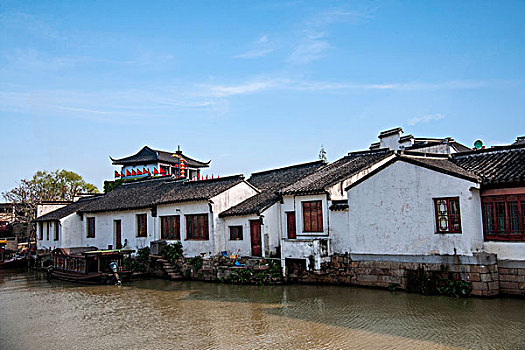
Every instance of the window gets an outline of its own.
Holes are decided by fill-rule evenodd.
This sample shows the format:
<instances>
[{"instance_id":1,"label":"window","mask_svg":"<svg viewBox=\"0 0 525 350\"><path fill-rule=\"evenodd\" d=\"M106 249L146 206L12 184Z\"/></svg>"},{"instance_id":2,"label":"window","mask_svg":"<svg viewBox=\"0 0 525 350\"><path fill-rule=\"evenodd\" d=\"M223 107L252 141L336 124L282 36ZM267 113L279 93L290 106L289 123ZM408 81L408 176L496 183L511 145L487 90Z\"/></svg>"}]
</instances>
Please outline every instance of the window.
<instances>
[{"instance_id":1,"label":"window","mask_svg":"<svg viewBox=\"0 0 525 350\"><path fill-rule=\"evenodd\" d=\"M186 215L186 239L207 240L209 239L208 226L208 214L198 214L196 215Z\"/></svg>"},{"instance_id":2,"label":"window","mask_svg":"<svg viewBox=\"0 0 525 350\"><path fill-rule=\"evenodd\" d=\"M434 199L436 218L436 225L437 233L461 233L461 224L460 213L459 196L454 198L438 198Z\"/></svg>"},{"instance_id":3,"label":"window","mask_svg":"<svg viewBox=\"0 0 525 350\"><path fill-rule=\"evenodd\" d=\"M50 238L50 222L46 222L46 240L49 240Z\"/></svg>"},{"instance_id":4,"label":"window","mask_svg":"<svg viewBox=\"0 0 525 350\"><path fill-rule=\"evenodd\" d=\"M525 195L508 195L504 196L498 196L482 197L482 210L484 238L487 241L495 240L506 241L525 241Z\"/></svg>"},{"instance_id":5,"label":"window","mask_svg":"<svg viewBox=\"0 0 525 350\"><path fill-rule=\"evenodd\" d=\"M95 218L93 217L88 217L87 220L87 238L95 238Z\"/></svg>"},{"instance_id":6,"label":"window","mask_svg":"<svg viewBox=\"0 0 525 350\"><path fill-rule=\"evenodd\" d=\"M302 202L303 212L304 232L323 232L323 226L322 205L322 201L311 201L307 202Z\"/></svg>"},{"instance_id":7,"label":"window","mask_svg":"<svg viewBox=\"0 0 525 350\"><path fill-rule=\"evenodd\" d=\"M43 240L43 222L39 222L39 240Z\"/></svg>"},{"instance_id":8,"label":"window","mask_svg":"<svg viewBox=\"0 0 525 350\"><path fill-rule=\"evenodd\" d=\"M295 212L288 212L286 213L287 217L287 233L288 239L296 239L296 229L295 216Z\"/></svg>"},{"instance_id":9,"label":"window","mask_svg":"<svg viewBox=\"0 0 525 350\"><path fill-rule=\"evenodd\" d=\"M59 237L59 221L56 221L54 224L54 240L57 241L58 241Z\"/></svg>"},{"instance_id":10,"label":"window","mask_svg":"<svg viewBox=\"0 0 525 350\"><path fill-rule=\"evenodd\" d=\"M136 236L139 237L147 237L147 214L137 214L136 217L137 226Z\"/></svg>"},{"instance_id":11,"label":"window","mask_svg":"<svg viewBox=\"0 0 525 350\"><path fill-rule=\"evenodd\" d=\"M161 222L161 239L172 240L180 240L180 216L176 215L171 216L160 216Z\"/></svg>"},{"instance_id":12,"label":"window","mask_svg":"<svg viewBox=\"0 0 525 350\"><path fill-rule=\"evenodd\" d=\"M241 226L229 226L230 234L230 240L242 240L243 238L243 227Z\"/></svg>"}]
</instances>

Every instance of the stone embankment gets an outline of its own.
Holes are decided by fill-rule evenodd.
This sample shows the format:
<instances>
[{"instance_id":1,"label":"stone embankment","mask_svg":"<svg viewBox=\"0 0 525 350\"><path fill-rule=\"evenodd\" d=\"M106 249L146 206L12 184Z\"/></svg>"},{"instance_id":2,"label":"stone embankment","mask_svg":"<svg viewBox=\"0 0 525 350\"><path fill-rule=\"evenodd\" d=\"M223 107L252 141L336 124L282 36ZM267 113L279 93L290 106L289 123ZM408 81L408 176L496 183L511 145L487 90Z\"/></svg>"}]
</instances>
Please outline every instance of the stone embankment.
<instances>
[{"instance_id":1,"label":"stone embankment","mask_svg":"<svg viewBox=\"0 0 525 350\"><path fill-rule=\"evenodd\" d=\"M487 254L479 254L472 256L384 256L347 254L341 255L336 254L330 257L330 262L323 264L320 271L307 271L290 264L287 268L287 282L336 284L378 287L403 290L425 294L460 294L464 291L476 296L492 296L503 294L525 296L525 265L514 262L498 261L495 255Z\"/></svg>"},{"instance_id":2,"label":"stone embankment","mask_svg":"<svg viewBox=\"0 0 525 350\"><path fill-rule=\"evenodd\" d=\"M230 259L229 257L219 256L213 256L209 258L196 257L190 258L182 257L170 262L161 256L155 255L150 255L150 260L151 274L156 277L174 280L179 280L186 279L190 280L211 281L242 284L257 284L262 285L281 284L283 281L279 259L249 258Z\"/></svg>"}]
</instances>

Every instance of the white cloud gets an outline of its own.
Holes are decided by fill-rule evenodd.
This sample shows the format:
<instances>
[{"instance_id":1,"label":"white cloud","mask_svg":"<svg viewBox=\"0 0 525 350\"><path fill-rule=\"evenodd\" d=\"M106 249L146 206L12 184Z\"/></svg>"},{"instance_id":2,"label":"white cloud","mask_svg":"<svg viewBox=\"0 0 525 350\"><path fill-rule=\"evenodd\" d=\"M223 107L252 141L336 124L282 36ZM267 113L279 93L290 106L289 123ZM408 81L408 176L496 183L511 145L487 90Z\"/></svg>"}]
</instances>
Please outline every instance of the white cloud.
<instances>
[{"instance_id":1,"label":"white cloud","mask_svg":"<svg viewBox=\"0 0 525 350\"><path fill-rule=\"evenodd\" d=\"M293 50L287 59L287 62L294 64L306 64L319 59L325 56L326 51L332 47L325 38L325 33L319 32L312 32L305 35L305 36Z\"/></svg>"},{"instance_id":2,"label":"white cloud","mask_svg":"<svg viewBox=\"0 0 525 350\"><path fill-rule=\"evenodd\" d=\"M270 79L266 80L262 80L249 82L243 84L235 85L220 85L208 86L209 90L211 91L212 95L219 97L226 97L230 96L247 94L259 92L264 90L282 88L288 85L289 81L282 79Z\"/></svg>"},{"instance_id":3,"label":"white cloud","mask_svg":"<svg viewBox=\"0 0 525 350\"><path fill-rule=\"evenodd\" d=\"M146 118L171 118L182 113L193 113L197 116L216 117L226 114L229 109L230 98L269 91L292 91L298 93L336 93L356 91L375 91L390 90L394 91L417 90L470 89L495 86L486 82L456 81L430 83L422 82L400 83L365 83L312 81L261 77L243 82L216 84L198 84L183 82L176 82L160 86L133 89L117 86L98 91L84 91L72 89L62 90L40 90L25 86L2 84L4 89L0 91L0 112L10 112L38 116L63 116L117 124L125 122L142 123ZM410 119L407 125L423 124L444 119L444 114L429 114Z\"/></svg>"},{"instance_id":4,"label":"white cloud","mask_svg":"<svg viewBox=\"0 0 525 350\"><path fill-rule=\"evenodd\" d=\"M270 41L266 35L264 35L257 40L254 44L254 47L246 52L233 56L235 58L242 58L249 59L262 57L267 55L275 50L275 45Z\"/></svg>"},{"instance_id":5,"label":"white cloud","mask_svg":"<svg viewBox=\"0 0 525 350\"><path fill-rule=\"evenodd\" d=\"M441 120L445 118L445 115L444 115L440 113L435 113L437 114L428 114L418 117L411 118L407 123L408 125L412 126L418 124L428 124L428 123Z\"/></svg>"}]
</instances>

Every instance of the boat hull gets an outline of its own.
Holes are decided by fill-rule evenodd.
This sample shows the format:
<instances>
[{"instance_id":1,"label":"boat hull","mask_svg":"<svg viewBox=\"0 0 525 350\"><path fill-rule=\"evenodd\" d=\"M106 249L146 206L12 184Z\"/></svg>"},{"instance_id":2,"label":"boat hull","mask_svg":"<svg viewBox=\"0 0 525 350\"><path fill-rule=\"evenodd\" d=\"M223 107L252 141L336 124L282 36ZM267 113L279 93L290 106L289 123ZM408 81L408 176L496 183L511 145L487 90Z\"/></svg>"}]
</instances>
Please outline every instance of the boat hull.
<instances>
[{"instance_id":1,"label":"boat hull","mask_svg":"<svg viewBox=\"0 0 525 350\"><path fill-rule=\"evenodd\" d=\"M90 273L83 273L53 269L51 269L47 274L48 279L56 279L71 282L87 284L116 284L115 277L110 273L100 273L96 272ZM122 281L129 281L131 273L126 272L122 272L118 274Z\"/></svg>"}]
</instances>

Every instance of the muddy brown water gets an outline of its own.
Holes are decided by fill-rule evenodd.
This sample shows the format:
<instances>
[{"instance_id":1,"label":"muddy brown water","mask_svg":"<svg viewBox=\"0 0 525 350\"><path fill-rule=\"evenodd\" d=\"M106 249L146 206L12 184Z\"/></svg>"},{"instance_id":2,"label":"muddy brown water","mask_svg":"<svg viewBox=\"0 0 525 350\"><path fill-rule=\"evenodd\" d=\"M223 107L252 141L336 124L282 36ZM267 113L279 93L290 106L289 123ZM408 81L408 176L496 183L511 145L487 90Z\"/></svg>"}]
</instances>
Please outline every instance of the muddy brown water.
<instances>
[{"instance_id":1,"label":"muddy brown water","mask_svg":"<svg viewBox=\"0 0 525 350\"><path fill-rule=\"evenodd\" d=\"M266 287L242 286L197 282L175 282L160 280L147 280L135 281L123 286L86 286L56 281L48 282L38 272L0 271L0 349L444 349L455 348L478 349L525 349L525 300L509 298L481 299L477 298L459 299L411 294L355 287L296 285Z\"/></svg>"}]
</instances>

